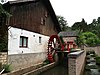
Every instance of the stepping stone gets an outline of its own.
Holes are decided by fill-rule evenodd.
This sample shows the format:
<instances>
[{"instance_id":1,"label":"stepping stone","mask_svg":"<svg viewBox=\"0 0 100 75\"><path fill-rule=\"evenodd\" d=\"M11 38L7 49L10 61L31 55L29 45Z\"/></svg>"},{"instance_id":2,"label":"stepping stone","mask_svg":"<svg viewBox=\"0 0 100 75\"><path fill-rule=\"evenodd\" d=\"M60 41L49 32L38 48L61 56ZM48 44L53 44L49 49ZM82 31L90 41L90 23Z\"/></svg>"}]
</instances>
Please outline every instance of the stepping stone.
<instances>
[{"instance_id":1,"label":"stepping stone","mask_svg":"<svg viewBox=\"0 0 100 75\"><path fill-rule=\"evenodd\" d=\"M98 69L98 66L94 64L87 64L87 67L91 69Z\"/></svg>"},{"instance_id":2,"label":"stepping stone","mask_svg":"<svg viewBox=\"0 0 100 75\"><path fill-rule=\"evenodd\" d=\"M97 61L93 58L90 58L90 62L95 62Z\"/></svg>"}]
</instances>

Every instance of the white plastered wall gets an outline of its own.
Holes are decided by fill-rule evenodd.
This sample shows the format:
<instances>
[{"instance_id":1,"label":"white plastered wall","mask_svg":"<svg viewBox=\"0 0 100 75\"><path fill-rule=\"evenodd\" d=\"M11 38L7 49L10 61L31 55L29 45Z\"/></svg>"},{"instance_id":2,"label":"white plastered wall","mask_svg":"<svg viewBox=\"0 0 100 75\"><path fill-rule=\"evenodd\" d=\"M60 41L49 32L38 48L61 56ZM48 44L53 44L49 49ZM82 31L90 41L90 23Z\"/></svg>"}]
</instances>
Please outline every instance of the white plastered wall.
<instances>
[{"instance_id":1,"label":"white plastered wall","mask_svg":"<svg viewBox=\"0 0 100 75\"><path fill-rule=\"evenodd\" d=\"M47 43L48 45L49 36L42 35L34 32L32 32L25 30L12 27L8 30L8 55L17 54L33 53L35 53L46 52L47 50ZM23 36L28 37L28 48L21 48L19 47L20 43L20 36ZM39 43L39 37L41 37L41 43Z\"/></svg>"}]
</instances>

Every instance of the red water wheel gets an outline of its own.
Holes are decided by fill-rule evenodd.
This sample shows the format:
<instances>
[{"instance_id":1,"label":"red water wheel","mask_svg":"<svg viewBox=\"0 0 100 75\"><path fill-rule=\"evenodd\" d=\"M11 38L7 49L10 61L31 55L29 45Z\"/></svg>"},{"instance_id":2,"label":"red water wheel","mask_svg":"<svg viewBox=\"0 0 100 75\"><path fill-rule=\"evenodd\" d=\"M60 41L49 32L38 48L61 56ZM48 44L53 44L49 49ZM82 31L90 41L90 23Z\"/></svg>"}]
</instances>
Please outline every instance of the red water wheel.
<instances>
[{"instance_id":1,"label":"red water wheel","mask_svg":"<svg viewBox=\"0 0 100 75\"><path fill-rule=\"evenodd\" d=\"M57 57L57 55L56 51L59 50L60 50L61 45L60 38L56 35L52 35L49 40L48 45L48 59L51 63L52 62L56 61Z\"/></svg>"}]
</instances>

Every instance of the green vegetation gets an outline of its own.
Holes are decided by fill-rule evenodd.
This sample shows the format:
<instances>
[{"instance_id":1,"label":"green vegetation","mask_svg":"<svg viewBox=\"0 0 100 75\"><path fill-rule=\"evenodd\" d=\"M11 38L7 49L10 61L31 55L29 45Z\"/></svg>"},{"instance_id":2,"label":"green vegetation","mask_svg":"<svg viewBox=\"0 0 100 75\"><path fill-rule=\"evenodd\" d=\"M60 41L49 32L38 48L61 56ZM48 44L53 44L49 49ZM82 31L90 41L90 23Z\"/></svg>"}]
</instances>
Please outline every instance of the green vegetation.
<instances>
[{"instance_id":1,"label":"green vegetation","mask_svg":"<svg viewBox=\"0 0 100 75\"><path fill-rule=\"evenodd\" d=\"M84 44L90 46L96 46L97 45L99 40L98 36L91 32L84 32L80 34L79 37L79 42L80 44Z\"/></svg>"},{"instance_id":2,"label":"green vegetation","mask_svg":"<svg viewBox=\"0 0 100 75\"><path fill-rule=\"evenodd\" d=\"M96 56L96 64L99 65L100 65L100 56Z\"/></svg>"},{"instance_id":3,"label":"green vegetation","mask_svg":"<svg viewBox=\"0 0 100 75\"><path fill-rule=\"evenodd\" d=\"M99 73L100 72L100 68L98 68Z\"/></svg>"},{"instance_id":4,"label":"green vegetation","mask_svg":"<svg viewBox=\"0 0 100 75\"><path fill-rule=\"evenodd\" d=\"M100 17L96 18L98 19L93 19L92 23L88 24L87 23L83 18L81 22L76 22L72 25L71 29L74 30L79 31L79 36L80 36L79 40L79 44L83 44L81 43L86 44L89 46L94 46L98 44L100 44Z\"/></svg>"},{"instance_id":5,"label":"green vegetation","mask_svg":"<svg viewBox=\"0 0 100 75\"><path fill-rule=\"evenodd\" d=\"M60 25L62 31L66 31L70 29L70 27L68 27L68 24L64 17L60 16L57 16L58 21Z\"/></svg>"},{"instance_id":6,"label":"green vegetation","mask_svg":"<svg viewBox=\"0 0 100 75\"><path fill-rule=\"evenodd\" d=\"M87 26L86 28L87 24L83 18L81 22L76 22L72 25L71 29L74 30L78 30L79 32L83 32L87 31Z\"/></svg>"},{"instance_id":7,"label":"green vegetation","mask_svg":"<svg viewBox=\"0 0 100 75\"><path fill-rule=\"evenodd\" d=\"M11 64L4 64L3 67L5 69L4 72L5 73L11 72L12 70Z\"/></svg>"},{"instance_id":8,"label":"green vegetation","mask_svg":"<svg viewBox=\"0 0 100 75\"><path fill-rule=\"evenodd\" d=\"M43 63L43 65L46 65L50 63L50 62L47 58Z\"/></svg>"},{"instance_id":9,"label":"green vegetation","mask_svg":"<svg viewBox=\"0 0 100 75\"><path fill-rule=\"evenodd\" d=\"M73 30L77 30L83 33L84 32L91 32L95 34L99 37L100 37L100 33L99 35L100 31L100 17L96 18L98 19L93 19L92 23L88 24L87 23L83 18L81 22L76 22L72 25L71 29Z\"/></svg>"},{"instance_id":10,"label":"green vegetation","mask_svg":"<svg viewBox=\"0 0 100 75\"><path fill-rule=\"evenodd\" d=\"M0 71L4 69L4 72L2 73L7 73L12 71L12 69L11 64L3 64L3 66L1 62L0 64Z\"/></svg>"},{"instance_id":11,"label":"green vegetation","mask_svg":"<svg viewBox=\"0 0 100 75\"><path fill-rule=\"evenodd\" d=\"M1 4L0 5L0 52L7 52L8 44L8 26L6 25L6 21L9 16L10 18L10 14L6 11L4 10Z\"/></svg>"}]
</instances>

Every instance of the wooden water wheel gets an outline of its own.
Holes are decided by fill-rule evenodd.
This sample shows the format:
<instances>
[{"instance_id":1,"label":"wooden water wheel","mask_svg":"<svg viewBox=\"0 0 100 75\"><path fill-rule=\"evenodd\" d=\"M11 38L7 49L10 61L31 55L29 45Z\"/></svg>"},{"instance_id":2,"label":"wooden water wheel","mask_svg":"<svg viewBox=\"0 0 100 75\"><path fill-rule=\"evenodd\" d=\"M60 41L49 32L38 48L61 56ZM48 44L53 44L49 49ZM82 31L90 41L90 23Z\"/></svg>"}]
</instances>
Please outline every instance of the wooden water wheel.
<instances>
[{"instance_id":1,"label":"wooden water wheel","mask_svg":"<svg viewBox=\"0 0 100 75\"><path fill-rule=\"evenodd\" d=\"M56 55L56 51L60 50L61 48L61 43L60 38L56 35L52 35L49 40L48 45L48 59L50 62L54 62L56 60L55 55Z\"/></svg>"}]
</instances>

